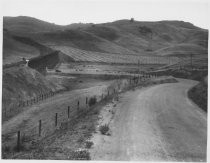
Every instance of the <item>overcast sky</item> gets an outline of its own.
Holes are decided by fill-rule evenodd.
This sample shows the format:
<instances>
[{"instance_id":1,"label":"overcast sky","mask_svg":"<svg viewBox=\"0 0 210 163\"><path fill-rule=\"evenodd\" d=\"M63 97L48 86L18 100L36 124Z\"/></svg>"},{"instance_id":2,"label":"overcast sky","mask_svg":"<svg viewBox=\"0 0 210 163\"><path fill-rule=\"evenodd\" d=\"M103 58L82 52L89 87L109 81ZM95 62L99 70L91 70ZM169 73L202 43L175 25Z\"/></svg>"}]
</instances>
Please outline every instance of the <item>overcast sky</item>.
<instances>
[{"instance_id":1,"label":"overcast sky","mask_svg":"<svg viewBox=\"0 0 210 163\"><path fill-rule=\"evenodd\" d=\"M4 16L29 16L33 17L50 22L62 25L81 22L86 23L98 23L109 22L121 19L130 19L132 16L135 20L144 21L174 20L181 20L190 22L196 25L204 28L208 28L207 20L209 19L208 14L208 0L3 0L2 11Z\"/></svg>"}]
</instances>

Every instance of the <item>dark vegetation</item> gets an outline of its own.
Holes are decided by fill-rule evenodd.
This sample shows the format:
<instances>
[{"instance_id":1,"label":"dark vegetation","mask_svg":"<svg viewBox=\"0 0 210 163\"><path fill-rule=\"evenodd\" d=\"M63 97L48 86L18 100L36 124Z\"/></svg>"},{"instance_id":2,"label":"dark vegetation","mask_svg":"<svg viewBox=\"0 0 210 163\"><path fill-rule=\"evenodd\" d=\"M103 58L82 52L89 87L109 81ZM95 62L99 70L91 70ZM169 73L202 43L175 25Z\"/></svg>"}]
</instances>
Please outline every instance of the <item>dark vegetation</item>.
<instances>
[{"instance_id":1,"label":"dark vegetation","mask_svg":"<svg viewBox=\"0 0 210 163\"><path fill-rule=\"evenodd\" d=\"M93 146L93 142L89 141L87 141L86 144L86 148L88 148L88 149L92 147Z\"/></svg>"},{"instance_id":2,"label":"dark vegetation","mask_svg":"<svg viewBox=\"0 0 210 163\"><path fill-rule=\"evenodd\" d=\"M51 69L55 68L56 65L60 63L70 62L74 62L74 59L69 56L66 55L59 51L55 51L51 53L46 55L35 58L30 60L29 63L29 67L30 67L37 70L37 71L41 72L45 72L46 68L47 66L47 68L51 68Z\"/></svg>"},{"instance_id":3,"label":"dark vegetation","mask_svg":"<svg viewBox=\"0 0 210 163\"><path fill-rule=\"evenodd\" d=\"M188 93L189 98L190 98L202 109L206 112L208 112L207 99L208 101L208 86L207 81L203 80L200 83L189 90Z\"/></svg>"},{"instance_id":4,"label":"dark vegetation","mask_svg":"<svg viewBox=\"0 0 210 163\"><path fill-rule=\"evenodd\" d=\"M106 123L105 125L100 126L99 131L102 133L100 134L106 135L109 130L109 127Z\"/></svg>"},{"instance_id":5,"label":"dark vegetation","mask_svg":"<svg viewBox=\"0 0 210 163\"><path fill-rule=\"evenodd\" d=\"M88 105L91 106L95 105L97 101L97 98L95 97L91 97L88 102Z\"/></svg>"}]
</instances>

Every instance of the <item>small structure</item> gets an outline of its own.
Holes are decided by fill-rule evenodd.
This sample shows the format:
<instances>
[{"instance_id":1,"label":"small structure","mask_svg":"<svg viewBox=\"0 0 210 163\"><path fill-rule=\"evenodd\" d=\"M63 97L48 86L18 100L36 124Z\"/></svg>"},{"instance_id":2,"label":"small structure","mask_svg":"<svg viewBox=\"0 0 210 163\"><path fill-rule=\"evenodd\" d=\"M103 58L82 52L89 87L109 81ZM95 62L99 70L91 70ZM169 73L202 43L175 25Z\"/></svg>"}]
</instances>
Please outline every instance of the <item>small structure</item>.
<instances>
[{"instance_id":1,"label":"small structure","mask_svg":"<svg viewBox=\"0 0 210 163\"><path fill-rule=\"evenodd\" d=\"M134 22L134 18L132 18L131 17L130 22Z\"/></svg>"},{"instance_id":2,"label":"small structure","mask_svg":"<svg viewBox=\"0 0 210 163\"><path fill-rule=\"evenodd\" d=\"M29 60L23 57L22 59L25 63L25 67L28 67Z\"/></svg>"},{"instance_id":3,"label":"small structure","mask_svg":"<svg viewBox=\"0 0 210 163\"><path fill-rule=\"evenodd\" d=\"M27 58L26 60L26 65L24 66L28 67L29 60Z\"/></svg>"}]
</instances>

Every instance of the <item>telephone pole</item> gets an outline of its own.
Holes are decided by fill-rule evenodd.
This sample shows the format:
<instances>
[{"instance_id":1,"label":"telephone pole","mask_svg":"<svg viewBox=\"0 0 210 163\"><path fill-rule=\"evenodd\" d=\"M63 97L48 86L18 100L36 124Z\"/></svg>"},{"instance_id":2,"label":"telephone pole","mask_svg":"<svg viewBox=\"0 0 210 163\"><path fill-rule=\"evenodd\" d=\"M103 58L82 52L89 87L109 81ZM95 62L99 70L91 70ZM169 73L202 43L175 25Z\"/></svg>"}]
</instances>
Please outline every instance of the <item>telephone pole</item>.
<instances>
[{"instance_id":1,"label":"telephone pole","mask_svg":"<svg viewBox=\"0 0 210 163\"><path fill-rule=\"evenodd\" d=\"M193 56L193 54L190 54L190 58L191 66L191 71L193 68L193 62L192 64L193 60L192 62Z\"/></svg>"}]
</instances>

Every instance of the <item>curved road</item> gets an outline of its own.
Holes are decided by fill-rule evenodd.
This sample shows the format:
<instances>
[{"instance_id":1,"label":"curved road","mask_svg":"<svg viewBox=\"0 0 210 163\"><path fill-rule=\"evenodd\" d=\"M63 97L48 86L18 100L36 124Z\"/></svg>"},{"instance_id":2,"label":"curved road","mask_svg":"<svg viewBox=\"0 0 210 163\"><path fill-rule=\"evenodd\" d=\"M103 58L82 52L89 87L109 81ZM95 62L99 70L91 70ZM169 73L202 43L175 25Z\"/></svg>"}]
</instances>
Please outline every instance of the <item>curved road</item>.
<instances>
[{"instance_id":1,"label":"curved road","mask_svg":"<svg viewBox=\"0 0 210 163\"><path fill-rule=\"evenodd\" d=\"M206 161L207 131L207 115L199 108L188 99L187 94L188 89L198 83L190 80L178 79L180 83L163 84L154 86L140 90L125 93L120 99L119 103L116 108L116 112L114 117L110 124L111 136L100 136L100 139L96 142L94 142L94 146L91 150L91 158L94 160L122 160L145 161Z\"/></svg>"}]
</instances>

